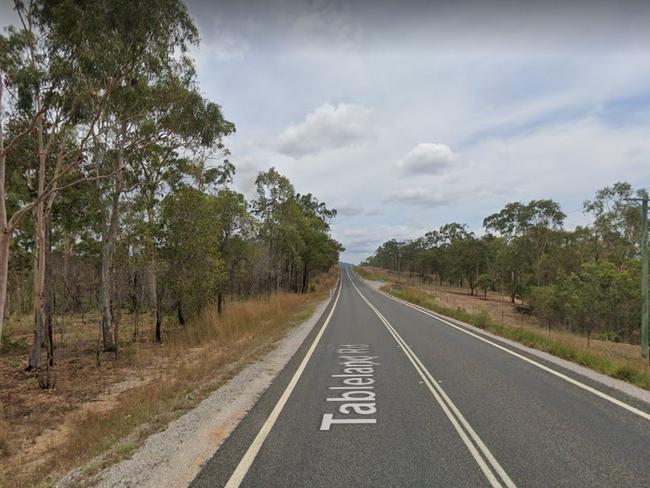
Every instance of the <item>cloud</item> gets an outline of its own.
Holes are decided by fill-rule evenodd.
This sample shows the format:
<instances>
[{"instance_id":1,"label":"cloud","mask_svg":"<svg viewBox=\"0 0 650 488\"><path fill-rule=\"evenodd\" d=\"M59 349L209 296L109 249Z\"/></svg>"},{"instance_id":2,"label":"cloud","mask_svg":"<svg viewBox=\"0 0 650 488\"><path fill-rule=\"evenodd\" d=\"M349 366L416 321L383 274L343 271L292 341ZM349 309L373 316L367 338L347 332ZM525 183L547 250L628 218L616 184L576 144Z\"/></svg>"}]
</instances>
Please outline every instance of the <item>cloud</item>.
<instances>
[{"instance_id":1,"label":"cloud","mask_svg":"<svg viewBox=\"0 0 650 488\"><path fill-rule=\"evenodd\" d=\"M397 167L407 174L440 174L453 163L456 157L448 145L436 143L420 143L395 164Z\"/></svg>"},{"instance_id":2,"label":"cloud","mask_svg":"<svg viewBox=\"0 0 650 488\"><path fill-rule=\"evenodd\" d=\"M392 193L384 202L390 202L425 207L429 208L443 206L450 202L451 199L447 196L428 188L420 187L416 187L412 188L405 188Z\"/></svg>"},{"instance_id":3,"label":"cloud","mask_svg":"<svg viewBox=\"0 0 650 488\"><path fill-rule=\"evenodd\" d=\"M307 116L304 122L288 127L280 134L277 148L282 153L297 158L308 155L314 155L327 151L362 143L369 138L369 122L370 110L361 105L340 103L336 105L325 103Z\"/></svg>"},{"instance_id":4,"label":"cloud","mask_svg":"<svg viewBox=\"0 0 650 488\"><path fill-rule=\"evenodd\" d=\"M364 208L363 206L351 204L342 204L340 205L335 205L334 207L337 211L337 216L340 217L368 216L377 216L382 214L381 210L377 208L372 209Z\"/></svg>"},{"instance_id":5,"label":"cloud","mask_svg":"<svg viewBox=\"0 0 650 488\"><path fill-rule=\"evenodd\" d=\"M346 258L357 263L373 254L379 245L389 239L394 238L398 240L404 240L413 239L424 234L425 230L423 227L410 225L398 224L393 225L379 224L378 225L366 226L345 229L341 229L333 236L342 243L346 249Z\"/></svg>"}]
</instances>

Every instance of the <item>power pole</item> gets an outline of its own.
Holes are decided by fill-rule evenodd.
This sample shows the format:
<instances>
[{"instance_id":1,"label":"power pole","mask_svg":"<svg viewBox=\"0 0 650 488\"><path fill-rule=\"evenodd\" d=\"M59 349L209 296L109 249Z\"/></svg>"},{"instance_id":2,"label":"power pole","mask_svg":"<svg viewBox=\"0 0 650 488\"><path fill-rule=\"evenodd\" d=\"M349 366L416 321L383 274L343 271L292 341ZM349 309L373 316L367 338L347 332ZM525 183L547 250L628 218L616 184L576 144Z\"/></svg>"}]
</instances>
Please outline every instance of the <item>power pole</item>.
<instances>
[{"instance_id":1,"label":"power pole","mask_svg":"<svg viewBox=\"0 0 650 488\"><path fill-rule=\"evenodd\" d=\"M648 358L649 354L649 314L648 276L649 272L648 265L648 252L647 248L648 236L648 199L646 196L642 201L641 214L642 212L641 239L641 260L642 264L641 281L642 307L641 342L642 357Z\"/></svg>"},{"instance_id":2,"label":"power pole","mask_svg":"<svg viewBox=\"0 0 650 488\"><path fill-rule=\"evenodd\" d=\"M640 241L641 265L641 300L642 304L641 311L641 351L642 357L647 358L649 357L649 286L648 240L648 195L641 198L633 198L625 199L631 201L641 201L641 237Z\"/></svg>"}]
</instances>

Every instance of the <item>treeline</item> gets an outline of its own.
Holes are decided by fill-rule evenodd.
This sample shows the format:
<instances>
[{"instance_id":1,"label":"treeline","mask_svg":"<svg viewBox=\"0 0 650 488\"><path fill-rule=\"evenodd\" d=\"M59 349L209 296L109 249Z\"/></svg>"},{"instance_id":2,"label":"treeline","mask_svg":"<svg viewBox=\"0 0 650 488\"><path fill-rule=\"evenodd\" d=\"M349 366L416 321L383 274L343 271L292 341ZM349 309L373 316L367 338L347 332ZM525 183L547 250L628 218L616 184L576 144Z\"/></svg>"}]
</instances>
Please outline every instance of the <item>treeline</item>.
<instances>
[{"instance_id":1,"label":"treeline","mask_svg":"<svg viewBox=\"0 0 650 488\"><path fill-rule=\"evenodd\" d=\"M481 293L485 297L488 290L498 291L509 295L512 302L519 299L527 304L544 323L586 333L596 332L611 339L638 343L640 334L640 250L641 215L638 204L629 198L646 196L646 190L634 190L629 183L616 183L597 192L594 198L584 203L583 211L593 218L593 223L570 230L564 228L565 215L558 204L551 200L534 200L527 203L509 203L500 211L486 217L483 222L485 234L478 236L464 224L454 223L444 225L415 240L399 242L394 239L384 243L364 264L407 273L412 278L416 275L424 281L435 280L441 284L468 288L470 294Z\"/></svg>"},{"instance_id":2,"label":"treeline","mask_svg":"<svg viewBox=\"0 0 650 488\"><path fill-rule=\"evenodd\" d=\"M284 290L299 293L310 291L310 277L336 263L342 246L330 237L329 226L336 213L310 194L298 194L288 179L272 169L257 175L257 197L251 202L230 187L235 171L222 140L236 129L223 115L220 106L201 95L189 50L198 44L198 32L183 3L178 0L127 1L115 0L38 0L14 3L17 20L0 39L0 341L6 314L34 313L34 338L27 368L49 371L54 365L54 324L59 316L74 312L100 311L98 332L103 350L112 351L118 347L122 311L153 311L155 341L163 340L162 317L172 314L180 325L209 305L222 312L227 297L241 298ZM49 374L40 375L42 387L50 386Z\"/></svg>"}]
</instances>

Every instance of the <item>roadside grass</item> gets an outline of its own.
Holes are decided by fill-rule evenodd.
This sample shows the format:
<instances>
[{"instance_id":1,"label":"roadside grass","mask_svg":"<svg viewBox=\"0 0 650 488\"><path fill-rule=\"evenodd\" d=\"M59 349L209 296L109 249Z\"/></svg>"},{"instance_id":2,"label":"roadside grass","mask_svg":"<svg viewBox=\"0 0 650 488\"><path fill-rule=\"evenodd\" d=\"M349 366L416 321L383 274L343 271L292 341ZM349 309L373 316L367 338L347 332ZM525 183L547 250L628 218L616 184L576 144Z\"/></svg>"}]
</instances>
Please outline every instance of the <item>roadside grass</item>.
<instances>
[{"instance_id":1,"label":"roadside grass","mask_svg":"<svg viewBox=\"0 0 650 488\"><path fill-rule=\"evenodd\" d=\"M84 410L62 441L57 444L55 449L46 449L37 461L23 462L20 451L13 452L2 460L8 461L6 469L0 470L0 486L31 487L51 486L72 468L81 467L86 480L101 469L127 457L150 435L165 428L170 422L189 410L247 365L253 362L269 350L288 330L306 319L335 284L337 272L315 278L316 292L304 295L280 293L259 299L227 303L223 316L218 316L215 310L208 309L199 317L189 322L184 328L176 327L166 333L162 347L148 343L138 344L129 352L129 373L134 369L148 372L147 382L118 394L108 408Z\"/></svg>"},{"instance_id":2,"label":"roadside grass","mask_svg":"<svg viewBox=\"0 0 650 488\"><path fill-rule=\"evenodd\" d=\"M8 452L7 428L4 415L4 411L1 402L0 404L0 457L5 456Z\"/></svg>"},{"instance_id":3,"label":"roadside grass","mask_svg":"<svg viewBox=\"0 0 650 488\"><path fill-rule=\"evenodd\" d=\"M481 311L473 313L459 308L453 308L442 306L429 294L414 287L394 283L383 286L382 290L396 297L410 302L445 316L468 323L502 337L516 341L530 347L576 363L615 378L631 383L645 389L650 390L650 374L647 369L641 366L610 358L604 357L597 352L571 344L555 338L548 337L540 333L526 329L503 325L492 319L487 312ZM377 279L376 275L364 270L358 274L372 277L366 279Z\"/></svg>"}]
</instances>

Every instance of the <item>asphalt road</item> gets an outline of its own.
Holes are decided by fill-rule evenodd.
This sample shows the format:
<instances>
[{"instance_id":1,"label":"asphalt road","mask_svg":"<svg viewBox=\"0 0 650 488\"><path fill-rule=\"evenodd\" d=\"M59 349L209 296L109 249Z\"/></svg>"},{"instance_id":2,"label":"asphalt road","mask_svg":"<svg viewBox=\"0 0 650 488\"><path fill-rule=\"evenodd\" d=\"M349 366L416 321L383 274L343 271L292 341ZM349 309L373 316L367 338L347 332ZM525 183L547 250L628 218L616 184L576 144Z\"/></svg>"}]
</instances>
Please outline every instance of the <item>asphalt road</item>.
<instances>
[{"instance_id":1,"label":"asphalt road","mask_svg":"<svg viewBox=\"0 0 650 488\"><path fill-rule=\"evenodd\" d=\"M192 487L430 487L645 487L650 486L650 407L567 371L521 353L511 354L509 346L485 340L381 294L362 283L348 267L343 267L339 289L324 315L289 364L193 482Z\"/></svg>"}]
</instances>

